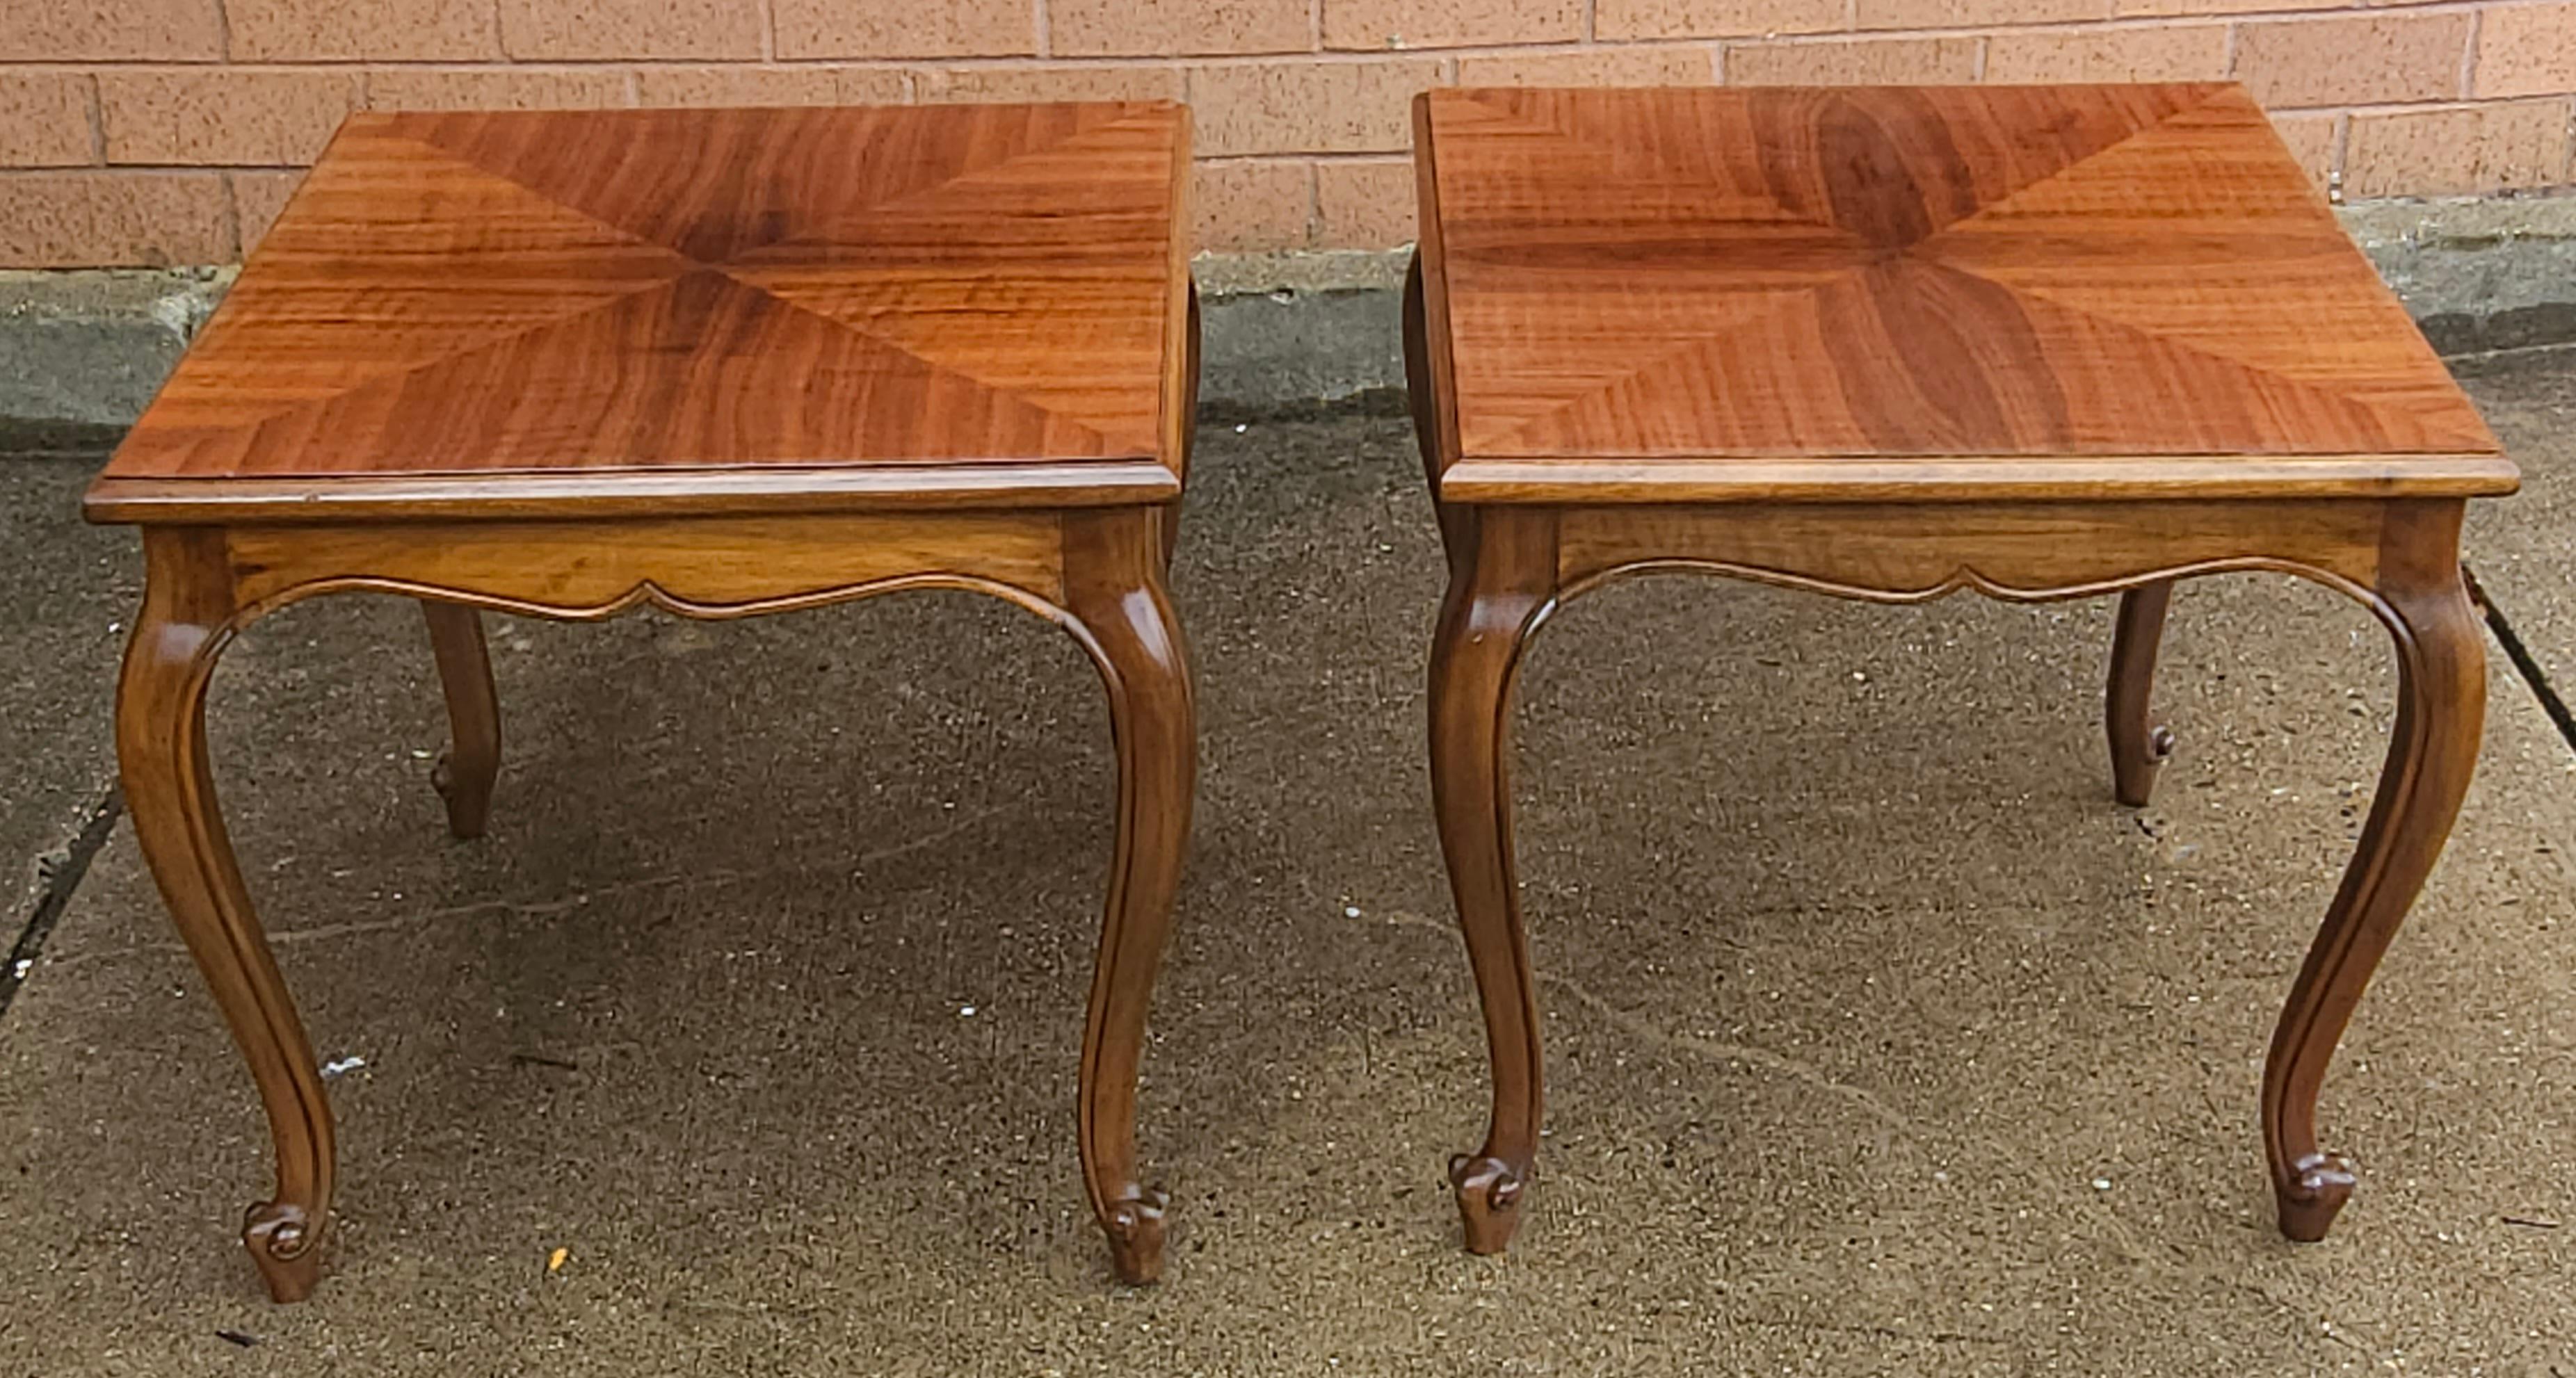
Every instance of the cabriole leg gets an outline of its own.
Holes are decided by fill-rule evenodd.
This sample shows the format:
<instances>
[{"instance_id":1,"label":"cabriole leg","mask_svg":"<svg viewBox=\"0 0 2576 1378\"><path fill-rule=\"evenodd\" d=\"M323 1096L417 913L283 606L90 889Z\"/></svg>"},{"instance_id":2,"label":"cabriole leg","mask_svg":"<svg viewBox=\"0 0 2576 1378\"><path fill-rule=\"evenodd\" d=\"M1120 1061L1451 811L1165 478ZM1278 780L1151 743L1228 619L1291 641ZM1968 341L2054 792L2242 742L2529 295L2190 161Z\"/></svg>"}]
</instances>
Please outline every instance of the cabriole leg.
<instances>
[{"instance_id":1,"label":"cabriole leg","mask_svg":"<svg viewBox=\"0 0 2576 1378\"><path fill-rule=\"evenodd\" d=\"M1166 940L1185 854L1195 778L1195 728L1191 683L1181 634L1163 584L1162 511L1141 509L1066 517L1066 605L1101 673L1107 691L1118 766L1116 833L1106 909L1087 1019L1080 1073L1080 1147L1089 1198L1107 1236L1117 1275L1130 1285L1155 1282L1163 1266L1165 1195L1142 1184L1135 1151L1136 1084L1150 994Z\"/></svg>"},{"instance_id":2,"label":"cabriole leg","mask_svg":"<svg viewBox=\"0 0 2576 1378\"><path fill-rule=\"evenodd\" d=\"M249 901L219 810L212 781L203 724L203 702L214 664L233 629L231 573L219 531L158 529L145 532L148 592L126 655L118 692L117 739L124 796L139 845L177 926L248 1063L267 1113L275 1152L276 1191L248 1211L243 1237L275 1300L300 1301L314 1288L333 1182L333 1123L314 1057Z\"/></svg>"},{"instance_id":3,"label":"cabriole leg","mask_svg":"<svg viewBox=\"0 0 2576 1378\"><path fill-rule=\"evenodd\" d=\"M1542 1102L1538 1014L1528 950L1519 912L1511 838L1510 760L1512 691L1524 641L1550 608L1555 594L1553 519L1548 514L1488 508L1465 514L1458 527L1466 548L1453 548L1453 575L1434 640L1430 671L1430 735L1435 809L1456 907L1487 1026L1493 1097L1488 1133L1479 1152L1454 1158L1449 1166L1469 1250L1499 1253L1513 1235L1534 1159Z\"/></svg>"},{"instance_id":4,"label":"cabriole leg","mask_svg":"<svg viewBox=\"0 0 2576 1378\"><path fill-rule=\"evenodd\" d=\"M2158 771L2173 749L2174 739L2169 729L2150 722L2150 699L2159 646L2173 586L2168 579L2123 592L2120 601L2106 694L2106 717L2117 800L2124 805L2143 808L2150 800Z\"/></svg>"},{"instance_id":5,"label":"cabriole leg","mask_svg":"<svg viewBox=\"0 0 2576 1378\"><path fill-rule=\"evenodd\" d=\"M2481 736L2486 685L2483 631L2456 564L2461 503L2402 504L2393 511L2383 545L2377 594L2398 651L2399 689L2394 732L2374 802L2357 849L2283 1010L2267 1060L2262 1099L2265 1139L2283 1234L2299 1242L2321 1239L2350 1195L2356 1177L2347 1162L2320 1150L2315 1129L2315 1107L2329 1062L2376 966L2443 848L2472 774Z\"/></svg>"},{"instance_id":6,"label":"cabriole leg","mask_svg":"<svg viewBox=\"0 0 2576 1378\"><path fill-rule=\"evenodd\" d=\"M451 745L434 766L432 781L446 804L452 834L459 839L476 839L484 833L500 758L500 728L498 706L480 614L473 607L433 600L421 600L450 718Z\"/></svg>"}]
</instances>

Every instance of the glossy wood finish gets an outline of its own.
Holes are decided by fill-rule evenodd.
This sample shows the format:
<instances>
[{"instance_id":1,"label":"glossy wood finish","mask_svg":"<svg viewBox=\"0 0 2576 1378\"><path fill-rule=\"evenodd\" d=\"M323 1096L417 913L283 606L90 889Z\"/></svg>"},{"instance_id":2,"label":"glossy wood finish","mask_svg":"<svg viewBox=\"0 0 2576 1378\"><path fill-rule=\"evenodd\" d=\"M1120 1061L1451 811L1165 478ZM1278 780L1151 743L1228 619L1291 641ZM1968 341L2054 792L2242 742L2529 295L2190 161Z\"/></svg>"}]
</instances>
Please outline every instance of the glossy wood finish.
<instances>
[{"instance_id":1,"label":"glossy wood finish","mask_svg":"<svg viewBox=\"0 0 2576 1378\"><path fill-rule=\"evenodd\" d=\"M226 833L215 793L202 718L206 689L218 656L238 626L220 532L181 528L155 533L146 542L146 596L127 648L117 700L117 742L123 791L137 840L170 913L247 1060L269 1122L274 1152L276 1190L246 1213L243 1238L273 1297L284 1302L307 1296L315 1283L335 1168L333 1120L312 1050L260 928Z\"/></svg>"},{"instance_id":2,"label":"glossy wood finish","mask_svg":"<svg viewBox=\"0 0 2576 1378\"><path fill-rule=\"evenodd\" d=\"M2283 1234L2299 1242L2322 1239L2356 1183L2351 1164L2318 1148L2314 1110L2329 1062L2377 964L2438 857L2472 776L2482 730L2486 681L2483 623L2468 597L2457 558L2460 504L2393 504L2374 606L2395 641L2399 676L2398 711L2383 773L2356 852L2296 980L2271 1045L2262 1085L2263 1123Z\"/></svg>"},{"instance_id":3,"label":"glossy wood finish","mask_svg":"<svg viewBox=\"0 0 2576 1378\"><path fill-rule=\"evenodd\" d=\"M1470 1250L1497 1253L1516 1229L1523 1192L1532 1170L1542 1112L1539 1018L1528 948L1519 913L1510 812L1510 728L1514 686L1525 641L1555 605L1558 588L1553 514L1541 511L1488 510L1475 516L1472 535L1453 550L1452 578L1433 643L1430 674L1433 795L1444 855L1486 1022L1493 1079L1492 1113L1485 1142L1476 1153L1452 1158L1449 1168Z\"/></svg>"},{"instance_id":4,"label":"glossy wood finish","mask_svg":"<svg viewBox=\"0 0 2576 1378\"><path fill-rule=\"evenodd\" d=\"M1413 407L1452 574L1431 657L1431 754L1442 845L1488 1029L1494 1099L1485 1144L1450 1165L1470 1250L1504 1248L1526 1205L1543 1099L1536 994L1513 869L1509 769L1512 681L1528 639L1562 603L1613 580L1658 571L1713 573L1868 601L1911 604L1968 589L2014 601L2121 595L2105 708L2118 797L2143 804L2172 738L2149 717L2156 647L2176 580L2239 569L2291 572L2356 598L2389 627L2401 664L2401 710L2377 804L2282 1017L2262 1086L2264 1140L2284 1234L2318 1239L2351 1191L2350 1166L2318 1148L2314 1108L2330 1057L2384 949L2439 853L2474 763L2483 705L2483 643L2456 565L2464 498L2513 488L2515 471L2233 87L2127 87L1835 92L1440 92L1416 106L1424 235L1404 318Z\"/></svg>"},{"instance_id":5,"label":"glossy wood finish","mask_svg":"<svg viewBox=\"0 0 2576 1378\"><path fill-rule=\"evenodd\" d=\"M2458 496L2509 491L2513 468L2243 91L2223 84L2138 86L1632 91L1478 90L1429 92L1416 106L1428 315L1448 414L1437 428L1440 495L1450 502L1990 501L2004 498Z\"/></svg>"},{"instance_id":6,"label":"glossy wood finish","mask_svg":"<svg viewBox=\"0 0 2576 1378\"><path fill-rule=\"evenodd\" d=\"M885 505L1129 504L1176 496L1187 243L1179 215L1188 139L1180 108L1157 103L712 111L360 114L346 124L111 465L92 501L109 520L281 520L312 504L480 516L517 474L544 486L516 496L559 513L590 502L654 513Z\"/></svg>"},{"instance_id":7,"label":"glossy wood finish","mask_svg":"<svg viewBox=\"0 0 2576 1378\"><path fill-rule=\"evenodd\" d=\"M1643 508L1575 507L1558 513L1560 578L1582 588L1648 563L1693 568L1825 593L1913 603L1968 589L2007 599L2113 593L2135 585L2151 571L2178 575L2290 566L2366 588L2378 576L2386 504L2354 498L2305 501L1946 504L1856 503L1663 505Z\"/></svg>"},{"instance_id":8,"label":"glossy wood finish","mask_svg":"<svg viewBox=\"0 0 2576 1378\"><path fill-rule=\"evenodd\" d=\"M224 834L203 741L202 700L216 657L243 625L304 597L360 589L421 599L453 734L435 778L458 837L483 830L500 753L499 713L479 611L594 621L646 602L695 619L752 616L931 586L987 592L1062 626L1091 656L1107 692L1118 767L1115 850L1080 1063L1078 1130L1086 1190L1122 1280L1152 1282L1162 1267L1164 1198L1138 1170L1133 1119L1145 1018L1184 858L1195 775L1195 728L1186 655L1165 585L1187 452L1197 346L1179 198L1188 163L1185 118L1172 106L1085 106L587 116L359 117L328 154L201 344L90 493L91 517L144 522L148 588L119 689L119 750L129 810L164 897L249 1063L270 1118L278 1184L250 1213L244 1237L275 1298L294 1301L313 1289L334 1186L331 1107ZM856 344L815 345L816 321L847 325Z\"/></svg>"},{"instance_id":9,"label":"glossy wood finish","mask_svg":"<svg viewBox=\"0 0 2576 1378\"><path fill-rule=\"evenodd\" d=\"M1066 623L1091 653L1108 689L1118 761L1118 810L1108 902L1083 1043L1080 1076L1079 1144L1090 1201L1109 1238L1114 1267L1131 1284L1155 1281L1161 1269L1167 1197L1138 1176L1134 1143L1135 1094L1148 1000L1166 938L1186 847L1195 773L1194 707L1180 630L1162 583L1168 556L1159 513L1069 514L1064 519Z\"/></svg>"}]
</instances>

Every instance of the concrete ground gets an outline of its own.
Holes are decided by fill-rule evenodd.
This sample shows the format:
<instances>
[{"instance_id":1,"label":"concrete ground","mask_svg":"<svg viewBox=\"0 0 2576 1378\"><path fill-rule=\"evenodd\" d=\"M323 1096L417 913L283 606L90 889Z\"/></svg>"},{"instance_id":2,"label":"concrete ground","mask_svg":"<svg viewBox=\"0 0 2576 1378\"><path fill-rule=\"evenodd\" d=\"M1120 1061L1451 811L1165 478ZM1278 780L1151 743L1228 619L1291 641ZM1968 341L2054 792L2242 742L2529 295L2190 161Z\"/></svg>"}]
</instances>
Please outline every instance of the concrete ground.
<instances>
[{"instance_id":1,"label":"concrete ground","mask_svg":"<svg viewBox=\"0 0 2576 1378\"><path fill-rule=\"evenodd\" d=\"M2576 1374L2576 754L2499 654L2481 771L2449 850L2345 1044L2322 1119L2365 1178L2330 1242L2293 1248L2272 1231L2254 1097L2269 1024L2352 841L2391 718L2384 636L2336 595L2271 576L2210 579L2177 597L2159 694L2182 748L2143 814L2111 803L2098 714L2110 605L1869 607L1708 581L1637 581L1578 604L1538 644L1521 706L1521 850L1549 1038L1550 1132L1526 1227L1508 1259L1464 1256L1441 1165L1482 1132L1481 1030L1441 878L1421 744L1422 663L1442 573L1404 422L1354 415L1208 432L1175 579L1197 655L1205 762L1188 882L1154 1014L1141 1143L1173 1199L1173 1264L1158 1290L1114 1286L1075 1175L1075 1047L1108 837L1109 759L1097 684L1069 641L994 601L924 594L747 623L492 624L508 742L491 837L451 843L426 776L444 729L417 614L393 599L310 602L251 630L215 682L213 746L240 854L322 1058L365 1060L334 1079L343 1177L327 1278L309 1305L271 1307L233 1233L265 1182L267 1141L248 1083L120 825L74 885L36 873L108 796L111 673L137 581L130 536L79 528L71 507L95 455L0 464L0 834L19 911L50 923L0 1033L0 1373L2296 1373ZM2576 358L2484 364L2471 385L2530 476L2528 495L2479 513L2472 562L2540 660L2576 672Z\"/></svg>"}]
</instances>

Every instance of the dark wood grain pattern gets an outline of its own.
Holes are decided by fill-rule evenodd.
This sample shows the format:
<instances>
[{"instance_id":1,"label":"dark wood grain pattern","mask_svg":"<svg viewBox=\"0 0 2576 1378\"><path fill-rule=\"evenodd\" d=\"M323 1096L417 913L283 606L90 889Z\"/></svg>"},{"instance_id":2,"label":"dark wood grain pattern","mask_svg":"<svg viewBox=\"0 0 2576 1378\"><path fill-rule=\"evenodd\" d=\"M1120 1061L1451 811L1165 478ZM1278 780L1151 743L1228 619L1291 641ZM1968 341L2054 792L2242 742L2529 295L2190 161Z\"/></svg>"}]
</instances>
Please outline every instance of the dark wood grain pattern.
<instances>
[{"instance_id":1,"label":"dark wood grain pattern","mask_svg":"<svg viewBox=\"0 0 2576 1378\"><path fill-rule=\"evenodd\" d=\"M1187 246L1174 220L1187 158L1186 119L1169 103L790 110L359 114L346 124L257 251L231 294L108 467L95 501L119 520L189 519L190 480L226 480L226 502L291 510L300 496L394 501L512 474L550 475L567 503L647 481L666 512L676 491L713 505L742 490L855 503L862 491L831 472L863 467L914 502L960 488L1106 489L1117 501L1158 501L1178 491L1177 396Z\"/></svg>"},{"instance_id":2,"label":"dark wood grain pattern","mask_svg":"<svg viewBox=\"0 0 2576 1378\"><path fill-rule=\"evenodd\" d=\"M1078 1140L1086 1192L1121 1280L1150 1283L1163 1267L1165 1197L1139 1169L1134 1122L1146 1016L1185 854L1195 777L1195 714L1182 636L1165 586L1190 440L1198 323L1187 270L1187 114L1170 104L360 117L347 126L87 501L90 517L143 524L148 583L117 696L121 779L143 853L252 1073L269 1117L277 1184L249 1213L242 1236L275 1299L299 1300L315 1287L335 1176L332 1110L222 826L201 720L207 685L222 648L258 617L309 596L363 590L422 600L453 738L433 777L459 838L483 832L500 757L500 721L480 611L591 621L646 603L692 618L741 618L926 587L989 593L1052 621L1084 647L1106 688L1117 764L1114 852L1079 1069Z\"/></svg>"},{"instance_id":3,"label":"dark wood grain pattern","mask_svg":"<svg viewBox=\"0 0 2576 1378\"><path fill-rule=\"evenodd\" d=\"M2227 85L1646 91L1480 90L1428 92L1417 109L1432 349L1450 373L1439 463L1443 496L1470 502L1821 499L1895 492L1973 498L2132 488L2267 495L2493 493L2513 484L2495 442L2245 94Z\"/></svg>"},{"instance_id":4,"label":"dark wood grain pattern","mask_svg":"<svg viewBox=\"0 0 2576 1378\"><path fill-rule=\"evenodd\" d=\"M2400 668L2399 715L2376 805L2279 1022L2261 1087L2263 1138L2283 1234L2317 1240L2352 1193L2351 1165L2320 1148L2314 1118L2328 1063L2379 959L2441 850L2474 764L2483 708L2483 640L2456 563L2466 497L2511 491L2516 472L2301 178L2249 100L2230 86L2089 88L1433 93L1416 107L1424 236L1404 315L1413 407L1452 577L1431 653L1430 745L1440 837L1488 1031L1493 1103L1483 1146L1450 1164L1468 1248L1502 1250L1527 1209L1543 1100L1539 1013L1512 855L1511 688L1528 640L1562 604L1614 580L1655 572L1704 572L1874 602L1915 603L1967 590L2016 601L2121 595L2105 703L2117 798L2143 805L2173 738L2149 712L2157 646L2175 581L2230 570L2286 571L2356 598L2390 630Z\"/></svg>"}]
</instances>

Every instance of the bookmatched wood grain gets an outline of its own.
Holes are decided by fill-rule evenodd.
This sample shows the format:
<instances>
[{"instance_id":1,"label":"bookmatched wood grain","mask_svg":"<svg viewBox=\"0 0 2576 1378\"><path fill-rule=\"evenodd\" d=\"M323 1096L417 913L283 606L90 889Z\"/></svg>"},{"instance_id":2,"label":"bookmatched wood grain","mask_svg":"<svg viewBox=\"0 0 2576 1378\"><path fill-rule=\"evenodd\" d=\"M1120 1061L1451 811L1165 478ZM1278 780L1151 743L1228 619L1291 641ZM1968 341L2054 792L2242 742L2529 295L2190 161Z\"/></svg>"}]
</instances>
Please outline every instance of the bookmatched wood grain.
<instances>
[{"instance_id":1,"label":"bookmatched wood grain","mask_svg":"<svg viewBox=\"0 0 2576 1378\"><path fill-rule=\"evenodd\" d=\"M1107 901L1079 1068L1077 1137L1086 1192L1121 1280L1150 1283L1163 1266L1165 1197L1138 1169L1134 1120L1145 1019L1186 850L1195 774L1195 718L1183 639L1165 586L1191 436L1197 342L1186 233L1187 118L1177 105L1154 104L357 116L345 128L87 499L91 519L143 524L148 586L117 694L120 773L145 859L250 1068L269 1116L276 1188L250 1210L242 1237L276 1300L300 1300L316 1286L335 1180L332 1109L224 830L203 731L203 701L219 654L254 619L303 597L360 589L421 599L450 715L452 746L433 775L457 837L483 832L500 763L502 727L478 610L592 621L647 602L687 617L733 619L930 586L988 593L1049 619L1084 647L1108 692L1118 805Z\"/></svg>"},{"instance_id":2,"label":"bookmatched wood grain","mask_svg":"<svg viewBox=\"0 0 2576 1378\"><path fill-rule=\"evenodd\" d=\"M2514 470L2399 306L2333 220L2252 100L2233 85L2081 87L1434 91L1416 107L1435 370L1451 373L1439 457L1441 495L1466 502L1837 499L1847 483L1953 498L2226 492L2242 496L2453 496L2510 491Z\"/></svg>"},{"instance_id":3,"label":"bookmatched wood grain","mask_svg":"<svg viewBox=\"0 0 2576 1378\"><path fill-rule=\"evenodd\" d=\"M570 504L647 484L665 514L678 493L711 510L782 495L844 505L943 501L955 465L964 502L1025 485L1058 494L1100 477L1131 501L1177 494L1188 243L1179 213L1189 152L1185 112L1157 103L816 109L358 114L345 125L106 471L92 502L103 519L194 520L217 483L232 511L291 512L298 497L401 509L424 493L458 512L502 476L547 475Z\"/></svg>"},{"instance_id":4,"label":"bookmatched wood grain","mask_svg":"<svg viewBox=\"0 0 2576 1378\"><path fill-rule=\"evenodd\" d=\"M1612 580L1662 570L1711 573L1876 602L1911 604L1966 589L2013 600L2122 596L2104 701L2117 798L2142 805L2174 740L2151 712L2157 644L2175 580L2233 570L2284 571L2328 586L2366 605L2391 634L2400 674L2397 722L2371 816L2280 1016L2260 1089L2262 1135L2283 1234L2320 1239L2354 1189L2353 1167L2318 1145L2315 1105L2338 1039L2448 834L2475 761L2483 711L2483 634L2457 565L2466 498L2512 491L2517 473L2242 92L2230 86L1433 92L1416 104L1422 243L1404 314L1411 399L1452 575L1431 655L1430 737L1434 798L1456 908L1487 1023L1492 1099L1486 1139L1449 1170L1469 1249L1500 1251L1521 1221L1541 1132L1540 1016L1512 856L1512 686L1528 640L1562 604Z\"/></svg>"}]
</instances>

